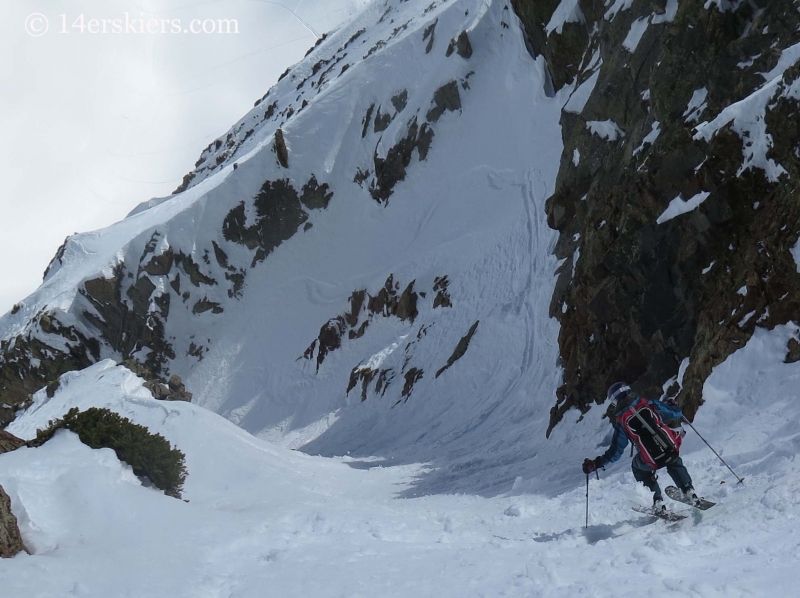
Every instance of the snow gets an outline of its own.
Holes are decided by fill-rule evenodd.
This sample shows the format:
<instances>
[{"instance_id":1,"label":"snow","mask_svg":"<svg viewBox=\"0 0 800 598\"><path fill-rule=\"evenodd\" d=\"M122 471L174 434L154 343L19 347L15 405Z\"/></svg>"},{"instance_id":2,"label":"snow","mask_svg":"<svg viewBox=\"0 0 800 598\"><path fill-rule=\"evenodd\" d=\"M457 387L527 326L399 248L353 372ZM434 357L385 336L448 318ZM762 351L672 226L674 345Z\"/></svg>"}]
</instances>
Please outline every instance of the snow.
<instances>
[{"instance_id":1,"label":"snow","mask_svg":"<svg viewBox=\"0 0 800 598\"><path fill-rule=\"evenodd\" d=\"M651 130L643 139L639 147L636 148L633 153L634 156L644 149L645 144L652 145L656 140L660 134L660 121L655 121L652 125Z\"/></svg>"},{"instance_id":2,"label":"snow","mask_svg":"<svg viewBox=\"0 0 800 598\"><path fill-rule=\"evenodd\" d=\"M657 220L657 224L662 224L676 217L689 212L695 209L709 197L710 192L701 192L686 200L680 195L679 195L671 201L667 208Z\"/></svg>"},{"instance_id":3,"label":"snow","mask_svg":"<svg viewBox=\"0 0 800 598\"><path fill-rule=\"evenodd\" d=\"M6 225L0 240L0 256L18 255L0 262L0 314L39 286L42 272L68 234L103 227L119 219L145 198L166 195L177 187L204 147L252 106L288 66L300 60L317 39L306 24L319 34L333 30L370 0L290 0L209 2L205 0L81 0L70 4L48 1L36 7L17 2L0 2L0 66L5 86L1 96L3 137L7 143L0 165L0 175L8 201L0 201L0 221ZM236 19L240 25L238 35L176 35L166 34L96 35L68 29L76 19L119 19L127 12L133 18L181 19L188 27L190 19ZM27 34L24 25L30 13L41 13L50 21L49 33L37 39ZM69 33L61 34L63 13Z\"/></svg>"},{"instance_id":4,"label":"snow","mask_svg":"<svg viewBox=\"0 0 800 598\"><path fill-rule=\"evenodd\" d=\"M615 18L618 13L625 10L629 10L632 4L633 4L633 0L614 0L613 4L606 12L604 16L605 19L611 21ZM606 6L608 3L606 1Z\"/></svg>"},{"instance_id":5,"label":"snow","mask_svg":"<svg viewBox=\"0 0 800 598\"><path fill-rule=\"evenodd\" d=\"M798 273L800 273L800 238L791 250L791 252L796 264Z\"/></svg>"},{"instance_id":6,"label":"snow","mask_svg":"<svg viewBox=\"0 0 800 598\"><path fill-rule=\"evenodd\" d=\"M563 146L559 120L570 89L548 98L544 59L531 59L520 28L503 29L499 23L510 16L502 4L460 0L439 5L421 17L430 2L375 3L335 32L270 92L270 98L241 119L261 123L239 149L183 193L149 206L110 228L72 237L63 259L17 314L0 317L0 339L10 339L19 334L47 337L30 320L42 310L55 312L60 321L93 335L81 314L92 306L76 292L84 280L111 274L119 261L138 264L145 246L156 231L172 249L193 256L206 275L225 282L225 270L214 261L212 242L224 249L229 262L248 271L241 300L230 300L225 285L187 287L193 298L185 303L174 295L165 329L177 356L166 365L183 379L198 405L220 414L257 436L304 449L313 454L383 458L405 463L431 463L408 491L496 493L516 476L519 461L529 461L547 430L549 405L560 382L557 321L548 317L558 260L551 254L558 234L547 226L544 202L554 191ZM225 239L220 228L227 214L244 199L247 212L265 180L289 177L300 186L313 174L335 192L328 208L310 213L311 228L282 243L265 261L251 268L254 252ZM451 80L462 81L471 72L468 89L460 85L462 111L445 113L431 128L436 132L426 161L415 155L386 205L380 205L352 179L358 169L372 169L375 152L382 156L405 135L410 118L428 112L435 91ZM389 276L424 293L415 322L376 317L362 338L346 338L316 371L316 360L300 359L326 322L349 309L349 296L362 288L375 295ZM397 342L397 350L384 355L382 366L395 374L384 395L371 389L363 402L359 388L347 394L351 372ZM296 90L318 61L333 57L360 29L350 69L317 88ZM469 27L474 53L469 61L448 59L443 50L426 54L422 32L437 18L436 39L450 39ZM384 132L362 135L364 115L372 104L387 107L400 89L408 89L408 105ZM277 100L280 111L295 104L304 90L309 104L286 122L263 120L264 105ZM439 377L435 375L476 320L481 324L465 356ZM272 148L275 128L281 124L292 151L288 172L276 163ZM447 274L454 308L433 308L433 281ZM404 372L412 366L425 371L409 398L402 396ZM221 303L224 313L193 314L191 307L198 298ZM496 472L487 476L483 457L490 449ZM193 341L204 346L202 361L188 354ZM171 293L168 281L150 276L156 286ZM102 357L120 358L104 344ZM508 113L524 115L512 122ZM389 7L391 16L379 21Z\"/></svg>"},{"instance_id":7,"label":"snow","mask_svg":"<svg viewBox=\"0 0 800 598\"><path fill-rule=\"evenodd\" d=\"M708 273L713 267L716 263L716 260L713 260L707 267L703 269L701 273L704 275Z\"/></svg>"},{"instance_id":8,"label":"snow","mask_svg":"<svg viewBox=\"0 0 800 598\"><path fill-rule=\"evenodd\" d=\"M686 123L699 121L698 120L707 107L706 99L708 91L705 87L694 91L691 99L686 109L683 114Z\"/></svg>"},{"instance_id":9,"label":"snow","mask_svg":"<svg viewBox=\"0 0 800 598\"><path fill-rule=\"evenodd\" d=\"M791 596L796 586L792 556L800 547L800 463L795 459L800 408L791 397L800 383L800 364L783 364L788 341L800 332L794 324L756 332L747 344L714 369L703 389L704 403L694 423L748 483L741 487L691 431L682 452L699 492L720 505L669 528L631 511L651 499L632 479L626 457L590 482L590 526L583 531L586 480L579 463L602 452L610 430L599 409L572 413L546 438L550 409L562 376L558 361L559 323L548 316L559 262L553 254L558 234L547 226L545 203L554 190L563 146L559 119L570 89L548 98L544 60L530 58L519 27L502 29L503 3L461 0L438 4L420 19L430 0L373 2L299 65L270 93L282 111L297 102L299 81L361 29L366 29L349 70L307 94L309 105L284 122L263 121L263 105L241 119L262 122L244 143L181 195L145 205L134 215L107 229L73 237L60 264L17 314L0 318L0 339L42 332L27 321L44 309L75 325L87 304L75 292L83 280L138 258L156 230L160 233L159 251L169 246L200 258L213 241L223 246L231 263L249 265L253 253L223 239L219 223L244 198L247 211L264 180L285 176L302 185L312 172L335 192L329 208L311 213L313 228L284 242L262 263L250 269L241 301L228 300L225 288L202 289L210 300L221 299L225 313L196 315L174 300L166 326L177 355L168 365L196 395L192 404L155 401L130 372L108 360L64 377L53 399L41 391L8 430L26 438L71 407L106 406L164 436L187 455L186 503L146 487L108 450L92 451L64 431L43 447L0 455L0 482L9 494L31 554L0 562L4 597L45 596L295 597L374 596L386 597L543 596L641 597L644 587L664 596ZM378 205L352 176L403 137L409 117L427 112L436 89L471 72L468 89L461 85L462 110L442 115L426 162L415 156L387 204ZM348 339L320 367L299 358L329 319L347 311L354 290L378 291L389 277L429 293L414 322L375 317L363 338ZM407 363L426 372L405 402L396 380L385 393L345 394L351 370L361 367L391 368L400 379ZM468 28L475 52L468 62L425 51L421 32L437 18L437 39L448 39ZM380 135L370 130L362 140L364 115L371 104L386 106L399 89L409 90L408 107ZM466 354L438 378L434 375L475 321L481 322ZM280 124L292 148L288 171L277 165L271 150L274 131ZM453 307L433 309L430 288L438 276L448 275ZM709 195L705 192L686 201L677 197L658 222L695 208ZM613 121L591 121L589 131L612 142L625 135ZM208 349L200 362L186 353L193 334ZM221 281L225 273L212 262L202 268ZM685 357L676 380L691 366ZM617 12L631 7L617 0Z\"/></svg>"},{"instance_id":10,"label":"snow","mask_svg":"<svg viewBox=\"0 0 800 598\"><path fill-rule=\"evenodd\" d=\"M679 7L678 0L667 0L664 14L654 14L651 22L654 24L668 23L673 21L677 13Z\"/></svg>"},{"instance_id":11,"label":"snow","mask_svg":"<svg viewBox=\"0 0 800 598\"><path fill-rule=\"evenodd\" d=\"M30 554L0 561L4 597L81 595L87 598L114 596L264 596L264 588L285 598L371 595L392 597L535 596L640 597L643 586L657 596L791 596L795 588L795 563L788 557L800 549L800 463L795 459L800 410L792 397L800 382L800 364L783 364L787 340L799 334L798 326L780 326L772 331L757 328L751 340L712 372L702 391L706 402L693 424L746 482L741 486L691 430L681 451L698 491L718 505L703 513L672 504L690 517L670 526L633 512L631 506L648 504L648 493L633 480L626 457L589 483L589 527L583 530L586 486L579 462L604 448L579 442L576 435L554 435L560 458L550 464L561 483L518 469L503 495L487 499L465 494L397 499L424 466L391 466L383 460L311 457L262 442L223 419L192 404L155 402L126 369L105 361L79 374L69 374L53 400L37 393L35 407L13 424L12 432L27 436L72 406L107 406L165 436L187 455L188 473L184 503L142 485L109 449L89 450L71 432L61 432L41 449L23 449L0 456L0 482L8 492ZM607 425L592 411L574 429L600 443Z\"/></svg>"},{"instance_id":12,"label":"snow","mask_svg":"<svg viewBox=\"0 0 800 598\"><path fill-rule=\"evenodd\" d=\"M591 95L595 87L599 77L600 69L597 69L589 78L580 85L570 97L564 108L565 111L580 114L583 110Z\"/></svg>"},{"instance_id":13,"label":"snow","mask_svg":"<svg viewBox=\"0 0 800 598\"><path fill-rule=\"evenodd\" d=\"M626 135L613 120L606 120L604 121L587 121L586 126L591 132L591 133L609 141L615 141Z\"/></svg>"},{"instance_id":14,"label":"snow","mask_svg":"<svg viewBox=\"0 0 800 598\"><path fill-rule=\"evenodd\" d=\"M786 70L795 64L800 60L800 42L783 50L779 59L776 65L771 71L764 73L759 73L764 77L765 81L771 81L777 77L781 77Z\"/></svg>"},{"instance_id":15,"label":"snow","mask_svg":"<svg viewBox=\"0 0 800 598\"><path fill-rule=\"evenodd\" d=\"M634 53L641 39L649 26L651 17L643 17L637 19L632 22L630 29L622 44L625 49L632 53Z\"/></svg>"},{"instance_id":16,"label":"snow","mask_svg":"<svg viewBox=\"0 0 800 598\"><path fill-rule=\"evenodd\" d=\"M580 152L576 147L573 152L573 157L572 161L573 165L577 167L580 163Z\"/></svg>"},{"instance_id":17,"label":"snow","mask_svg":"<svg viewBox=\"0 0 800 598\"><path fill-rule=\"evenodd\" d=\"M580 6L580 0L561 0L552 15L546 27L546 35L548 36L554 31L558 34L562 33L564 24L571 22L577 22L582 23L586 21Z\"/></svg>"},{"instance_id":18,"label":"snow","mask_svg":"<svg viewBox=\"0 0 800 598\"><path fill-rule=\"evenodd\" d=\"M762 169L770 182L776 182L783 176L788 174L785 168L766 156L773 145L772 137L767 131L766 112L771 106L773 98L780 92L789 97L794 97L797 81L787 87L783 82L783 73L800 58L800 44L788 48L783 52L776 67L768 73L763 73L765 78L769 77L765 84L745 98L723 109L713 121L699 124L693 139L709 141L725 126L731 125L731 129L741 137L743 144L743 163L737 172L737 176L752 168Z\"/></svg>"}]
</instances>

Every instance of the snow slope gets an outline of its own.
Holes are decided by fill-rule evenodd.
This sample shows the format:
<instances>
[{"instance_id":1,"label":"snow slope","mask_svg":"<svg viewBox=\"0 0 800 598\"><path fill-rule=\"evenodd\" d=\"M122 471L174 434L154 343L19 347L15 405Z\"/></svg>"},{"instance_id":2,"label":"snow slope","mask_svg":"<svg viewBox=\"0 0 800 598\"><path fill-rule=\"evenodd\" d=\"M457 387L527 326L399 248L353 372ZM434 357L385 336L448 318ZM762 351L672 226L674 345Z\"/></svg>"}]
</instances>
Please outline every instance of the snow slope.
<instances>
[{"instance_id":1,"label":"snow slope","mask_svg":"<svg viewBox=\"0 0 800 598\"><path fill-rule=\"evenodd\" d=\"M768 331L759 330L748 344L715 370L705 387L706 406L695 423L747 481L740 487L691 432L682 453L700 491L719 504L707 513L689 512L689 519L669 526L633 512L629 507L650 501L644 488L635 487L626 458L590 483L590 526L583 531L585 488L578 464L584 453L572 443L559 442L566 491L548 494L548 488L520 478L504 495L489 499L465 495L443 495L397 500L419 469L415 467L380 467L370 460L313 458L262 442L215 415L191 404L155 402L132 374L108 361L77 374L69 374L53 399L40 392L33 407L10 430L25 437L71 407L107 406L167 437L187 454L186 504L143 486L110 450L91 451L66 431L40 449L23 449L0 456L0 482L8 491L31 555L0 561L3 595L11 598L55 596L264 596L426 596L692 596L706 598L737 596L794 596L794 556L800 548L800 470L796 458L800 411L790 395L800 382L800 364L782 364L787 339L800 333L796 326ZM606 423L584 421L585 434L600 437Z\"/></svg>"},{"instance_id":2,"label":"snow slope","mask_svg":"<svg viewBox=\"0 0 800 598\"><path fill-rule=\"evenodd\" d=\"M41 273L66 235L101 227L120 219L144 198L168 194L175 189L203 147L224 131L265 92L288 66L298 61L323 33L333 30L359 10L368 0L292 0L208 2L204 0L75 0L69 3L53 2L27 3L5 2L0 5L0 71L2 79L0 130L7 142L0 151L0 175L5 191L0 207L0 221L5 224L0 242L0 312L5 312L41 283ZM121 19L126 11L132 19L180 19L186 28L193 19L235 19L239 24L239 34L184 35L180 34L93 34L70 27L82 16L84 25L92 19ZM30 13L40 13L49 20L49 31L43 37L31 37L24 28Z\"/></svg>"},{"instance_id":3,"label":"snow slope","mask_svg":"<svg viewBox=\"0 0 800 598\"><path fill-rule=\"evenodd\" d=\"M560 377L557 361L557 324L547 316L558 262L551 254L556 235L546 224L544 201L553 191L561 152L560 111L571 90L547 96L543 61L530 58L514 12L502 2L458 0L437 2L373 2L300 63L204 157L214 168L198 171L187 192L150 205L105 230L73 236L40 289L22 303L20 311L0 319L0 339L42 334L36 316L45 309L89 337L98 333L83 313L96 310L78 291L86 280L111 274L120 263L155 286L149 309L155 314L159 294L172 297L165 331L176 357L167 360L168 373L180 373L198 404L218 412L250 432L296 445L314 439L304 450L317 454L373 456L406 462L436 462L417 483L417 492L467 490L493 494L513 481L521 462L543 473L558 456L542 446L549 408ZM309 211L310 230L296 233L258 264L253 251L224 238L221 223L244 198L248 218L254 217L252 201L265 181L287 178L299 189L313 175L335 193L327 209ZM412 282L420 295L416 320L376 317L362 338L348 339L319 366L301 357L329 320L349 309L349 297L360 288L375 296L390 275L402 288ZM190 299L172 290L173 275L147 275L137 266L154 239L156 256L170 250L190 255L208 277L225 282L227 270L215 262L213 244L222 247L231 266L248 272L240 300L229 297L230 285L183 287ZM434 132L426 159L414 149L404 178L394 186L388 199L373 200L375 157L385 157L403 141L414 118ZM389 387L362 402L359 389L347 393L351 372L379 355L387 355L382 367L392 371ZM461 102L432 115L438 92L454 83ZM289 150L289 169L280 167L272 150L277 127L282 128ZM433 307L435 280L447 275L453 307ZM448 44L465 31L474 50L470 58L447 53ZM460 341L479 322L466 354L437 378ZM194 313L199 300L219 303L224 313ZM413 368L423 373L408 395L403 387ZM383 132L374 122L381 112L393 117ZM120 355L104 342L100 357L119 359ZM393 101L405 89L408 106L396 110ZM361 186L353 176L368 170L374 174Z\"/></svg>"}]
</instances>

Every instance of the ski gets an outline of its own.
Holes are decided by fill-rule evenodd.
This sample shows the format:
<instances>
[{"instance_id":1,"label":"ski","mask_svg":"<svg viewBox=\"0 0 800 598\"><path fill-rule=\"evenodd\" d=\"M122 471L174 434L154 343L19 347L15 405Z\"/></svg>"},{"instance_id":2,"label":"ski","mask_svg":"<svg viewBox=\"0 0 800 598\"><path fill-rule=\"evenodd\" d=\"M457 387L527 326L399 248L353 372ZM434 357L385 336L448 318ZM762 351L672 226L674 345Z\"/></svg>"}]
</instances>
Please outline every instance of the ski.
<instances>
[{"instance_id":1,"label":"ski","mask_svg":"<svg viewBox=\"0 0 800 598\"><path fill-rule=\"evenodd\" d=\"M637 505L632 507L634 511L661 519L668 522L676 522L687 518L686 516L667 510L661 510L657 511L650 507L645 507Z\"/></svg>"},{"instance_id":2,"label":"ski","mask_svg":"<svg viewBox=\"0 0 800 598\"><path fill-rule=\"evenodd\" d=\"M704 511L715 505L716 503L708 501L702 498L700 498L696 504L685 497L681 491L676 486L668 486L665 490L666 495L671 499L691 506Z\"/></svg>"}]
</instances>

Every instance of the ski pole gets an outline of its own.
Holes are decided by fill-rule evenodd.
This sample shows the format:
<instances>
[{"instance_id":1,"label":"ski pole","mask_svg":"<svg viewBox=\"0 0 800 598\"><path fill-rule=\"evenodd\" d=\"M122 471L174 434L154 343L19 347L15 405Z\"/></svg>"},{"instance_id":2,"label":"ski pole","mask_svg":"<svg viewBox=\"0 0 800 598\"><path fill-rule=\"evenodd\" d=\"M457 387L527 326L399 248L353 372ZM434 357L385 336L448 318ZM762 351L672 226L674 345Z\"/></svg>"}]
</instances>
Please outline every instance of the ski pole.
<instances>
[{"instance_id":1,"label":"ski pole","mask_svg":"<svg viewBox=\"0 0 800 598\"><path fill-rule=\"evenodd\" d=\"M587 472L586 477L586 518L585 529L588 529L588 525L589 503L589 475Z\"/></svg>"},{"instance_id":2,"label":"ski pole","mask_svg":"<svg viewBox=\"0 0 800 598\"><path fill-rule=\"evenodd\" d=\"M717 452L705 439L697 430L689 420L684 416L682 416L683 421L689 425L692 429L700 438L712 451L715 455L729 470L736 478L738 480L738 484L743 484L745 478L740 478L734 471Z\"/></svg>"}]
</instances>

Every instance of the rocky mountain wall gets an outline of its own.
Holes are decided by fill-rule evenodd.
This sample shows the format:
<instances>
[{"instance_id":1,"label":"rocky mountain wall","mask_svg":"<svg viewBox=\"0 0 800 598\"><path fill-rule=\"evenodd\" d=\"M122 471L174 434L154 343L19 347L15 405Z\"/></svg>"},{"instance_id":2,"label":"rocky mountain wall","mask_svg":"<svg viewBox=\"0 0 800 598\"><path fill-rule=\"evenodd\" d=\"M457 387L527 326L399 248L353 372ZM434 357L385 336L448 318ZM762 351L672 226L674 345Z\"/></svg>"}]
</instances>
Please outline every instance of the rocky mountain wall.
<instances>
[{"instance_id":1,"label":"rocky mountain wall","mask_svg":"<svg viewBox=\"0 0 800 598\"><path fill-rule=\"evenodd\" d=\"M551 431L569 408L585 409L604 400L606 387L618 380L629 380L637 391L653 397L676 396L691 417L702 403L702 385L714 367L746 343L757 326L770 328L800 318L800 274L791 252L800 235L798 102L800 86L800 11L792 0L678 0L554 1L514 0L515 9L526 27L531 53L546 57L555 89L572 83L577 88L561 113L564 145L556 193L548 200L548 223L560 233L556 253L563 261L550 313L562 322L559 342L565 377L551 414Z\"/></svg>"}]
</instances>

